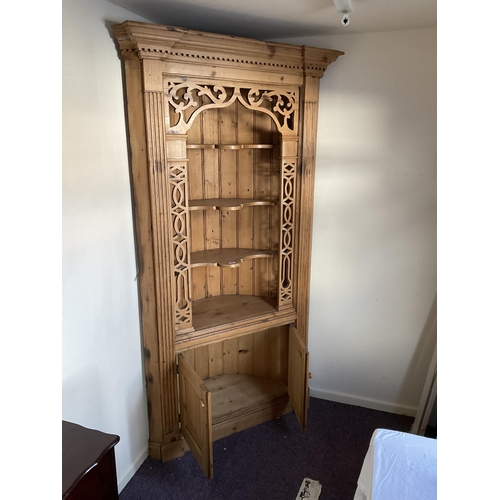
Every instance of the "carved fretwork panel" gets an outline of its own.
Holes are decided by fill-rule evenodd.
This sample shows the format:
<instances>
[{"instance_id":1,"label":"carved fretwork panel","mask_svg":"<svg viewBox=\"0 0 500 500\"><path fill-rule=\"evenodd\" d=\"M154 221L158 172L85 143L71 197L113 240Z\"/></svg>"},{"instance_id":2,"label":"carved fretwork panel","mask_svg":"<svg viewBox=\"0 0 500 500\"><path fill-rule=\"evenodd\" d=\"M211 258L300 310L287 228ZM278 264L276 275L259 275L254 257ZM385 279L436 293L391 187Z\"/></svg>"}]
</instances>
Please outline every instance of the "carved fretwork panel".
<instances>
[{"instance_id":1,"label":"carved fretwork panel","mask_svg":"<svg viewBox=\"0 0 500 500\"><path fill-rule=\"evenodd\" d=\"M294 208L296 193L296 162L288 158L283 158L282 163L282 174L281 179L282 183L281 202L281 223L280 252L280 272L278 305L278 309L292 306L293 280L293 254L294 232Z\"/></svg>"},{"instance_id":2,"label":"carved fretwork panel","mask_svg":"<svg viewBox=\"0 0 500 500\"><path fill-rule=\"evenodd\" d=\"M192 328L192 306L190 298L190 267L189 263L190 247L188 234L189 222L189 210L187 204L187 162L168 160L170 205L171 225L172 230L174 289L175 321L176 330L183 330Z\"/></svg>"},{"instance_id":3,"label":"carved fretwork panel","mask_svg":"<svg viewBox=\"0 0 500 500\"><path fill-rule=\"evenodd\" d=\"M174 109L175 118L167 117L167 133L184 134L190 128L194 120L202 111L212 108L220 108L229 106L237 100L243 104L248 109L260 111L269 115L273 119L281 133L297 133L299 98L298 88L263 88L213 84L200 84L188 81L169 81L165 82L165 94L166 104Z\"/></svg>"}]
</instances>

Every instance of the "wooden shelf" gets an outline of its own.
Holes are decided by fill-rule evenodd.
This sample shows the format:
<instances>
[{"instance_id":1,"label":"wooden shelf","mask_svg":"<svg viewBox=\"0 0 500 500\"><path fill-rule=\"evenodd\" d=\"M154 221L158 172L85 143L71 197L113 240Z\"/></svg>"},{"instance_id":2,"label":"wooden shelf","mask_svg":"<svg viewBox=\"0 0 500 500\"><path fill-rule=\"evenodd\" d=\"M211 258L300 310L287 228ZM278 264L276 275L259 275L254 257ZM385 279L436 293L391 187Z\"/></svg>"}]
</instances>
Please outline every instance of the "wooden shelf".
<instances>
[{"instance_id":1,"label":"wooden shelf","mask_svg":"<svg viewBox=\"0 0 500 500\"><path fill-rule=\"evenodd\" d=\"M272 149L275 147L279 146L279 144L187 144L186 147L188 149L229 149L233 150L250 149Z\"/></svg>"},{"instance_id":2,"label":"wooden shelf","mask_svg":"<svg viewBox=\"0 0 500 500\"><path fill-rule=\"evenodd\" d=\"M278 253L268 250L246 249L230 248L225 248L221 249L215 249L195 252L191 253L191 267L212 266L234 268L239 267L243 261L250 259L265 258L271 258Z\"/></svg>"},{"instance_id":3,"label":"wooden shelf","mask_svg":"<svg viewBox=\"0 0 500 500\"><path fill-rule=\"evenodd\" d=\"M213 439L216 440L277 417L291 410L287 388L282 381L242 374L226 374L204 379L204 384L211 393L212 411Z\"/></svg>"},{"instance_id":4,"label":"wooden shelf","mask_svg":"<svg viewBox=\"0 0 500 500\"><path fill-rule=\"evenodd\" d=\"M244 199L242 198L227 198L223 199L215 198L213 199L198 199L189 201L189 210L193 211L196 210L225 210L234 211L242 209L243 207L256 206L266 206L278 204L277 200Z\"/></svg>"},{"instance_id":5,"label":"wooden shelf","mask_svg":"<svg viewBox=\"0 0 500 500\"><path fill-rule=\"evenodd\" d=\"M276 300L260 297L248 295L221 295L194 301L193 302L193 325L196 330L201 330L217 326L224 325L230 326L235 322L268 314L276 314Z\"/></svg>"},{"instance_id":6,"label":"wooden shelf","mask_svg":"<svg viewBox=\"0 0 500 500\"><path fill-rule=\"evenodd\" d=\"M221 295L194 301L192 305L193 315L193 330L176 332L175 345L178 352L200 345L228 338L232 338L274 327L293 323L297 317L296 311L291 307L287 309L278 311L276 298L269 298L247 295Z\"/></svg>"}]
</instances>

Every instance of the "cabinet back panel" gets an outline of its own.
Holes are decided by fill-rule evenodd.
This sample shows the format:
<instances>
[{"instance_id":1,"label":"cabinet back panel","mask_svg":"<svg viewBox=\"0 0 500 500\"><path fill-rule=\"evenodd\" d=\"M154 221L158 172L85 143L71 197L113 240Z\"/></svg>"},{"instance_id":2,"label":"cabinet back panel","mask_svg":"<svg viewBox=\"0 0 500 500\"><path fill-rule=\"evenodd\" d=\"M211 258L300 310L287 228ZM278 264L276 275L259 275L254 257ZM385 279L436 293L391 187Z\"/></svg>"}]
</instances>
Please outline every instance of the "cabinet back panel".
<instances>
[{"instance_id":1,"label":"cabinet back panel","mask_svg":"<svg viewBox=\"0 0 500 500\"><path fill-rule=\"evenodd\" d=\"M238 198L248 198L250 199L254 197L254 150L241 150L237 152L238 158ZM238 234L239 244L241 248L255 248L253 226L254 208L248 208L244 210L237 211L238 223ZM242 106L237 107L238 123L237 133L238 137L238 143L243 144L250 144L254 142L254 112ZM247 260L239 267L238 293L242 295L254 295L254 260Z\"/></svg>"},{"instance_id":2,"label":"cabinet back panel","mask_svg":"<svg viewBox=\"0 0 500 500\"><path fill-rule=\"evenodd\" d=\"M186 351L183 353L186 360L193 368L201 379L226 374L243 374L270 378L276 380L281 380L286 384L288 376L288 325L264 330L257 333L226 340Z\"/></svg>"},{"instance_id":3,"label":"cabinet back panel","mask_svg":"<svg viewBox=\"0 0 500 500\"><path fill-rule=\"evenodd\" d=\"M202 379L208 378L210 373L209 362L209 354L208 345L204 345L196 349L194 353L195 370L199 377Z\"/></svg>"},{"instance_id":4,"label":"cabinet back panel","mask_svg":"<svg viewBox=\"0 0 500 500\"><path fill-rule=\"evenodd\" d=\"M189 167L189 191L191 199L236 198L279 199L280 188L279 148L271 149L188 149ZM191 251L198 251L219 248L235 248L278 249L280 225L278 206L261 206L257 207L246 207L240 210L216 210L191 211ZM267 115L261 112L249 110L236 101L226 108L210 109L199 114L188 132L188 144L280 144L280 135L273 120ZM192 269L192 299L196 300L213 296L228 294L254 295L273 298L277 295L278 265L277 258L248 260L236 268L220 268L216 267L196 268Z\"/></svg>"},{"instance_id":5,"label":"cabinet back panel","mask_svg":"<svg viewBox=\"0 0 500 500\"><path fill-rule=\"evenodd\" d=\"M235 150L225 149L220 149L219 154L220 178L220 198L237 198L237 159ZM221 144L235 144L237 140L237 132L236 128L237 116L237 109L235 105L219 109L219 135ZM219 212L221 233L221 248L238 248L237 227L237 211L222 210ZM222 281L221 294L235 295L238 291L238 277L239 271L235 268L223 268L221 272Z\"/></svg>"},{"instance_id":6,"label":"cabinet back panel","mask_svg":"<svg viewBox=\"0 0 500 500\"><path fill-rule=\"evenodd\" d=\"M223 343L219 342L219 343L210 344L208 347L209 361L209 376L212 377L224 373L224 364L223 347Z\"/></svg>"}]
</instances>

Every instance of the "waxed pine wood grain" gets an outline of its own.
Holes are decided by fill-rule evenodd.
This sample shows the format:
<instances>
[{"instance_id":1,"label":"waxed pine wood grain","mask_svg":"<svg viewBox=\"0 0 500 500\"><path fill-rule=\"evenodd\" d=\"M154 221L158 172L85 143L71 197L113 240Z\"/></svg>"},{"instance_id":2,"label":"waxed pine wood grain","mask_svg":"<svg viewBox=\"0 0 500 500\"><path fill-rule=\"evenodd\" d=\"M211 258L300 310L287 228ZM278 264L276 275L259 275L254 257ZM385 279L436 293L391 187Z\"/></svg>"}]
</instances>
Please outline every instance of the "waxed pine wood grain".
<instances>
[{"instance_id":1,"label":"waxed pine wood grain","mask_svg":"<svg viewBox=\"0 0 500 500\"><path fill-rule=\"evenodd\" d=\"M183 454L189 444L206 475L213 478L212 440L290 411L289 399L302 425L307 421L308 377L307 337L315 151L319 80L328 66L343 53L336 51L254 40L138 22L128 21L112 27L124 64L124 68L139 277L142 333L150 434L149 449L151 457L167 461ZM224 376L219 400L213 429L211 392L202 381ZM247 398L240 380L250 383ZM274 391L281 383L289 394ZM268 386L272 397L262 399ZM181 407L181 426L177 414Z\"/></svg>"}]
</instances>

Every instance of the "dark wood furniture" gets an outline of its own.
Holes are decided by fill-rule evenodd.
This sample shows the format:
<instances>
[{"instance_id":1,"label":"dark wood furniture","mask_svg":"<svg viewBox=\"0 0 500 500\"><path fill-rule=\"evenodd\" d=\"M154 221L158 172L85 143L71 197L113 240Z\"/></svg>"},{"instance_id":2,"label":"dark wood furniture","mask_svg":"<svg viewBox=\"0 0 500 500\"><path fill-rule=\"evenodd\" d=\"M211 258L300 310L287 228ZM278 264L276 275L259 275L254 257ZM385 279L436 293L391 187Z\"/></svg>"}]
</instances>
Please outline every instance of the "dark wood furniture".
<instances>
[{"instance_id":1,"label":"dark wood furniture","mask_svg":"<svg viewBox=\"0 0 500 500\"><path fill-rule=\"evenodd\" d=\"M62 499L75 500L118 500L118 493L114 447L119 441L119 436L108 434L94 430L66 421L62 421Z\"/></svg>"}]
</instances>

